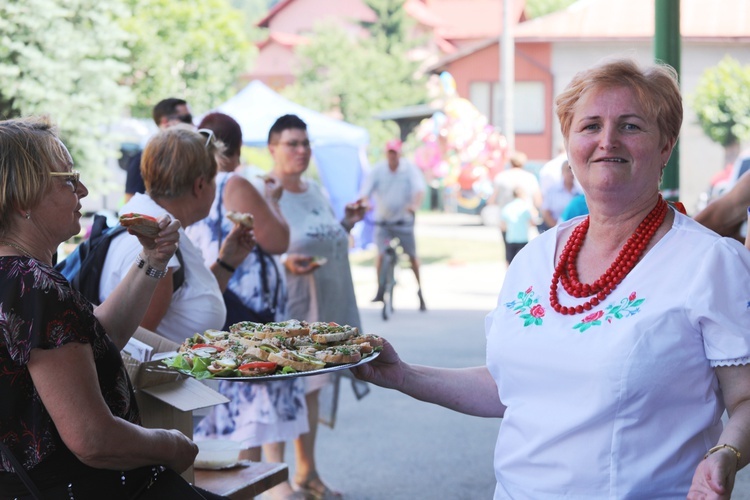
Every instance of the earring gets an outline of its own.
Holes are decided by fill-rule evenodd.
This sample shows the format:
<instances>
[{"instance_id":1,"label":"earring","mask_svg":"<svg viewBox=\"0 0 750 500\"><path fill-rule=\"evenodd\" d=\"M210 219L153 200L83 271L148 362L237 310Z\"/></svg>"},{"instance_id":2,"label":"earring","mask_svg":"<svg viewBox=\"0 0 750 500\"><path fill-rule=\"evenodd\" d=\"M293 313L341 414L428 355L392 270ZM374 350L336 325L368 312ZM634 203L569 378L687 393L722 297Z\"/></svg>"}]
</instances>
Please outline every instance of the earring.
<instances>
[{"instance_id":1,"label":"earring","mask_svg":"<svg viewBox=\"0 0 750 500\"><path fill-rule=\"evenodd\" d=\"M31 218L31 215L29 211L28 211L25 213L25 217L27 220Z\"/></svg>"}]
</instances>

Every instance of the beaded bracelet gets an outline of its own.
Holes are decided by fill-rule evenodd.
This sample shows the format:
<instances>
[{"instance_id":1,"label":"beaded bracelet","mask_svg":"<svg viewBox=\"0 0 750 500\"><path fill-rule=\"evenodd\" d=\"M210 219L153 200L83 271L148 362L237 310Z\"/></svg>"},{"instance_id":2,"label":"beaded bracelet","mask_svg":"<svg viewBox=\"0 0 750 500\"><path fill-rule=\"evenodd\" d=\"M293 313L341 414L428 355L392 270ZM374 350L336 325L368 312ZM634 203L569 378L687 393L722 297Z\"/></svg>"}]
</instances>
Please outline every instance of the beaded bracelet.
<instances>
[{"instance_id":1,"label":"beaded bracelet","mask_svg":"<svg viewBox=\"0 0 750 500\"><path fill-rule=\"evenodd\" d=\"M715 446L708 450L708 452L704 455L703 459L706 459L710 455L720 450L725 448L730 450L736 455L737 463L738 468L740 463L741 457L741 452L735 447L728 444L721 444L716 446Z\"/></svg>"},{"instance_id":2,"label":"beaded bracelet","mask_svg":"<svg viewBox=\"0 0 750 500\"><path fill-rule=\"evenodd\" d=\"M163 270L159 270L153 267L149 264L146 269L145 272L146 275L153 278L158 279L164 278L168 274L168 269ZM146 264L146 262L142 255L139 254L136 259L137 267L141 270Z\"/></svg>"},{"instance_id":3,"label":"beaded bracelet","mask_svg":"<svg viewBox=\"0 0 750 500\"><path fill-rule=\"evenodd\" d=\"M228 272L233 273L236 271L236 268L228 264L219 258L217 258L216 261L217 264Z\"/></svg>"},{"instance_id":4,"label":"beaded bracelet","mask_svg":"<svg viewBox=\"0 0 750 500\"><path fill-rule=\"evenodd\" d=\"M167 269L163 270L159 270L155 268L150 265L149 264L145 272L147 276L158 279L164 278L167 275L168 271Z\"/></svg>"}]
</instances>

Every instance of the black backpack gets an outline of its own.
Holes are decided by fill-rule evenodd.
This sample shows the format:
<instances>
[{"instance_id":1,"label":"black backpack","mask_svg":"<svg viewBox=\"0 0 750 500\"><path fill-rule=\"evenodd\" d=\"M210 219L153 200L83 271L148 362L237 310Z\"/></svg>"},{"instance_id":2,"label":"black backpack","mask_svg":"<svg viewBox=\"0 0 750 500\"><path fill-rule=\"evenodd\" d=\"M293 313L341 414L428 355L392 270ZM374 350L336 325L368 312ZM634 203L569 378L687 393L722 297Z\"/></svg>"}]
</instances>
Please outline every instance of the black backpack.
<instances>
[{"instance_id":1,"label":"black backpack","mask_svg":"<svg viewBox=\"0 0 750 500\"><path fill-rule=\"evenodd\" d=\"M118 225L112 228L107 225L106 217L101 215L95 215L94 220L89 238L78 245L76 249L62 261L56 264L55 268L68 279L74 289L78 290L83 295L92 303L99 305L99 285L106 256L112 239L127 231L125 227ZM184 282L184 263L179 248L176 254L181 267L173 273L173 293L180 288Z\"/></svg>"}]
</instances>

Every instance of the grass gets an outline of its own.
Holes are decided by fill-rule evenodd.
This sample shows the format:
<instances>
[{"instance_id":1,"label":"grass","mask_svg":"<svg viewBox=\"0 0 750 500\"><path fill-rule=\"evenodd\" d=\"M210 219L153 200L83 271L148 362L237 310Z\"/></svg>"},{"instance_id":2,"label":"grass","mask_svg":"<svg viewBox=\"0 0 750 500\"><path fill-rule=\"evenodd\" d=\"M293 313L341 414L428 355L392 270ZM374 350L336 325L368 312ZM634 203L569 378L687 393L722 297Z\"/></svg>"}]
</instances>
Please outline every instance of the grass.
<instances>
[{"instance_id":1,"label":"grass","mask_svg":"<svg viewBox=\"0 0 750 500\"><path fill-rule=\"evenodd\" d=\"M502 245L498 235L498 241L480 241L454 238L422 237L417 236L417 249L420 261L423 265L436 264L461 264L483 262L498 262L504 258ZM373 248L350 254L350 260L352 265L371 267L375 265L376 250ZM402 267L408 267L408 261L404 257L401 261Z\"/></svg>"}]
</instances>

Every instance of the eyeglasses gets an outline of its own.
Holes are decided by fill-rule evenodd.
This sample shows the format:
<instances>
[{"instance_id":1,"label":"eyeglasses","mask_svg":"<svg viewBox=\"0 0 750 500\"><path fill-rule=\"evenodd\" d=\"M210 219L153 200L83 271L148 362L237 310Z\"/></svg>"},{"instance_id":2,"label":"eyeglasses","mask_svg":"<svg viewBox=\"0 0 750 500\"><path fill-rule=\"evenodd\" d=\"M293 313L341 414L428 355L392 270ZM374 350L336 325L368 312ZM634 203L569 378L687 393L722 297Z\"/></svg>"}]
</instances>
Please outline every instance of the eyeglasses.
<instances>
[{"instance_id":1,"label":"eyeglasses","mask_svg":"<svg viewBox=\"0 0 750 500\"><path fill-rule=\"evenodd\" d=\"M171 121L178 121L182 123L191 124L193 124L193 118L191 114L187 113L188 114L176 115L172 115L168 116L168 120Z\"/></svg>"},{"instance_id":2,"label":"eyeglasses","mask_svg":"<svg viewBox=\"0 0 750 500\"><path fill-rule=\"evenodd\" d=\"M50 176L55 177L65 177L70 184L73 192L77 191L80 180L80 172L75 170L67 172L63 172L53 171L49 172Z\"/></svg>"},{"instance_id":3,"label":"eyeglasses","mask_svg":"<svg viewBox=\"0 0 750 500\"><path fill-rule=\"evenodd\" d=\"M207 138L205 145L206 149L208 147L209 143L213 142L212 141L215 137L214 132L210 129L203 128L198 130L198 134L199 133L206 136Z\"/></svg>"},{"instance_id":4,"label":"eyeglasses","mask_svg":"<svg viewBox=\"0 0 750 500\"><path fill-rule=\"evenodd\" d=\"M301 141L292 141L278 142L281 144L289 148L290 149L295 150L300 147L306 150L311 149L311 144L309 140L305 140Z\"/></svg>"}]
</instances>

